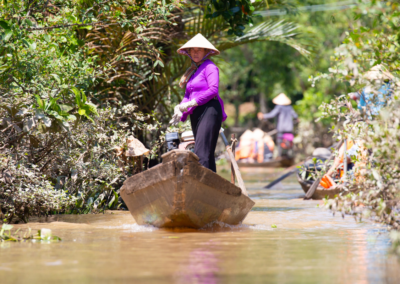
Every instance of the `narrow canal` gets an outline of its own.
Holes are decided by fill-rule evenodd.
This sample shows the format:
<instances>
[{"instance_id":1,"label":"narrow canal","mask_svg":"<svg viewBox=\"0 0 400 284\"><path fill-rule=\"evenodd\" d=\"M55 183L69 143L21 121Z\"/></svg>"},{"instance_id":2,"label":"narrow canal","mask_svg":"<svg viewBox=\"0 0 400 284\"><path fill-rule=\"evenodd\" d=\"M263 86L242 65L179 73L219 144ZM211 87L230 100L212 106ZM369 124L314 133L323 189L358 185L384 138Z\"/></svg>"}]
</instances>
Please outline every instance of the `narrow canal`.
<instances>
[{"instance_id":1,"label":"narrow canal","mask_svg":"<svg viewBox=\"0 0 400 284\"><path fill-rule=\"evenodd\" d=\"M400 265L396 257L389 253L390 245L388 235L384 227L366 222L358 223L351 217L334 216L329 212L319 208L320 201L302 201L303 192L293 177L271 190L261 189L267 182L277 176L277 173L260 170L251 170L243 173L250 195L257 203L242 225L233 227L218 225L200 230L169 230L138 226L128 212L109 212L105 214L73 216L65 215L52 217L48 220L35 220L28 224L14 226L23 229L30 227L34 229L49 228L64 241L57 243L0 243L0 283L190 283L400 283Z\"/></svg>"}]
</instances>

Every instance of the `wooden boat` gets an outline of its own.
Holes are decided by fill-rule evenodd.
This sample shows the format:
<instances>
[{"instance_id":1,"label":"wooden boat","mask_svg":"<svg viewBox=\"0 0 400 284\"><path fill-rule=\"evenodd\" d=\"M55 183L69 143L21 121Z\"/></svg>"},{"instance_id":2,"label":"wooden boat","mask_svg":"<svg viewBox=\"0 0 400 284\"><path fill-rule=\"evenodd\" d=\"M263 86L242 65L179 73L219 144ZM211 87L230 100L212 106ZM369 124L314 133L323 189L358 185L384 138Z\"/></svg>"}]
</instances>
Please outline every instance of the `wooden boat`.
<instances>
[{"instance_id":1,"label":"wooden boat","mask_svg":"<svg viewBox=\"0 0 400 284\"><path fill-rule=\"evenodd\" d=\"M241 189L215 173L199 164L197 156L189 150L174 150L162 155L163 163L127 179L121 188L120 193L130 212L138 224L143 225L148 224L158 227L180 227L201 228L210 223L217 221L232 225L241 223L255 203L248 197L241 193Z\"/></svg>"},{"instance_id":2,"label":"wooden boat","mask_svg":"<svg viewBox=\"0 0 400 284\"><path fill-rule=\"evenodd\" d=\"M340 193L344 191L343 185L339 185L335 187L327 189L323 187L319 184L312 197L312 199L316 199L318 200L322 199L326 197L331 198L333 198ZM304 192L307 193L309 189L312 185L314 181L315 180L304 180L301 176L299 172L297 174L298 183L299 182ZM354 192L357 190L355 189L350 189L350 192Z\"/></svg>"},{"instance_id":3,"label":"wooden boat","mask_svg":"<svg viewBox=\"0 0 400 284\"><path fill-rule=\"evenodd\" d=\"M239 167L254 167L267 168L271 168L288 167L293 165L294 163L294 159L284 158L278 158L267 162L257 163L252 163L242 162L238 161L237 163Z\"/></svg>"}]
</instances>

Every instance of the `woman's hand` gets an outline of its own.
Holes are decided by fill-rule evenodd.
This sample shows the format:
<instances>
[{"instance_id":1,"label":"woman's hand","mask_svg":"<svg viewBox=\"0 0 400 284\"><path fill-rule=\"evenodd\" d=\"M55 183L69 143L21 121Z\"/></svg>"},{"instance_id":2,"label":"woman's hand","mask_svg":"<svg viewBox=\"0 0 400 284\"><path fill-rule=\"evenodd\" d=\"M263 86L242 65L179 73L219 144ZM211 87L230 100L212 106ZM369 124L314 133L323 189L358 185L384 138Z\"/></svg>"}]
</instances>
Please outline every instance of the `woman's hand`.
<instances>
[{"instance_id":1,"label":"woman's hand","mask_svg":"<svg viewBox=\"0 0 400 284\"><path fill-rule=\"evenodd\" d=\"M263 114L262 112L258 112L257 115L257 116L259 120L263 120L264 115Z\"/></svg>"},{"instance_id":2,"label":"woman's hand","mask_svg":"<svg viewBox=\"0 0 400 284\"><path fill-rule=\"evenodd\" d=\"M178 125L183 114L180 110L180 105L176 105L178 106L175 106L174 111L174 116L173 114L172 118L169 123L175 126Z\"/></svg>"},{"instance_id":3,"label":"woman's hand","mask_svg":"<svg viewBox=\"0 0 400 284\"><path fill-rule=\"evenodd\" d=\"M181 112L185 112L191 107L198 106L197 101L194 99L188 102L182 103L179 105L178 104L179 109Z\"/></svg>"}]
</instances>

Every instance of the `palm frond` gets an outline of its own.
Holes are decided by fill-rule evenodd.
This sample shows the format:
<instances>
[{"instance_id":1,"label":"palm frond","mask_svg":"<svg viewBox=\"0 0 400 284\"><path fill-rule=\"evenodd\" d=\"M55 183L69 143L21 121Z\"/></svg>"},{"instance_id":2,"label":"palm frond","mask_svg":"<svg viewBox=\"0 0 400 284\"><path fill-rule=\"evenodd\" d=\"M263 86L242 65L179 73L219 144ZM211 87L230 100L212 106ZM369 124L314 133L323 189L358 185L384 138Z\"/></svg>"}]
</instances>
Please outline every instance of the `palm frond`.
<instances>
[{"instance_id":1,"label":"palm frond","mask_svg":"<svg viewBox=\"0 0 400 284\"><path fill-rule=\"evenodd\" d=\"M257 41L274 41L284 43L296 49L300 53L304 56L308 57L311 53L309 49L305 48L308 46L311 46L311 44L303 44L296 38L300 36L300 32L298 32L299 26L293 23L287 22L282 20L277 22L273 21L264 22L247 31L245 35L238 37L233 40L223 42L218 45L218 49L221 51L241 45Z\"/></svg>"}]
</instances>

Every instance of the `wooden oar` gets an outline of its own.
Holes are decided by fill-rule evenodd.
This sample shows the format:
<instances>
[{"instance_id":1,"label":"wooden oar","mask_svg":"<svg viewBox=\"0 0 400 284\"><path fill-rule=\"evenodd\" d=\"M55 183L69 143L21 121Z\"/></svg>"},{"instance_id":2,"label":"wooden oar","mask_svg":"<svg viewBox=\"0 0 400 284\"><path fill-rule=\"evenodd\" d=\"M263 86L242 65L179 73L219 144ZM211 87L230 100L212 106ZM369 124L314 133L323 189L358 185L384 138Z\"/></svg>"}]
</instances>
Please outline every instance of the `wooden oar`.
<instances>
[{"instance_id":1,"label":"wooden oar","mask_svg":"<svg viewBox=\"0 0 400 284\"><path fill-rule=\"evenodd\" d=\"M247 190L244 183L243 179L242 179L240 171L234 156L231 148L223 132L223 129L221 129L220 133L222 138L225 145L231 161L231 163L235 172L235 174L242 192L244 195L248 196Z\"/></svg>"},{"instance_id":2,"label":"wooden oar","mask_svg":"<svg viewBox=\"0 0 400 284\"><path fill-rule=\"evenodd\" d=\"M306 200L310 199L313 195L315 191L319 184L320 184L321 178L317 178L307 192L304 198ZM326 160L324 164L324 171L326 172L327 170L327 166L329 162L334 156L334 152L332 152L329 158L329 159ZM344 141L345 140L341 140L339 144L337 145L336 150L339 150Z\"/></svg>"},{"instance_id":3,"label":"wooden oar","mask_svg":"<svg viewBox=\"0 0 400 284\"><path fill-rule=\"evenodd\" d=\"M286 173L281 176L268 184L263 188L269 189L271 188L278 183L294 173L297 173L298 171L298 166L304 163L303 161L302 161L286 169Z\"/></svg>"}]
</instances>

